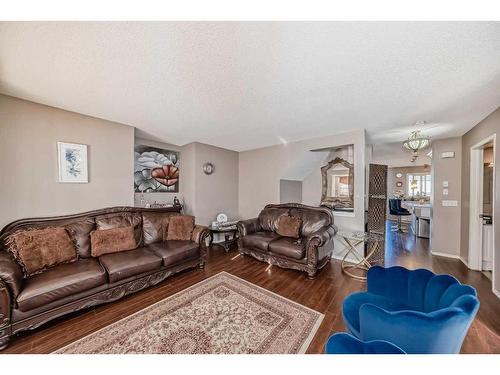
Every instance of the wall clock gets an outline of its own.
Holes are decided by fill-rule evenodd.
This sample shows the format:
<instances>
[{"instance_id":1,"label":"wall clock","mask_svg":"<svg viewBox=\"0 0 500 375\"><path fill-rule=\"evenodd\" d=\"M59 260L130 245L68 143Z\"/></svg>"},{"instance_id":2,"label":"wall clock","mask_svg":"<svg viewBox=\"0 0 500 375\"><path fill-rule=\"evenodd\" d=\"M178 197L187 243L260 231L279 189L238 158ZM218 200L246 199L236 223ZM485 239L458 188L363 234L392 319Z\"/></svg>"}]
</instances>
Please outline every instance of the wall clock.
<instances>
[{"instance_id":1,"label":"wall clock","mask_svg":"<svg viewBox=\"0 0 500 375\"><path fill-rule=\"evenodd\" d=\"M219 213L216 218L217 222L222 223L223 223L227 222L228 218L226 214L224 213Z\"/></svg>"},{"instance_id":2,"label":"wall clock","mask_svg":"<svg viewBox=\"0 0 500 375\"><path fill-rule=\"evenodd\" d=\"M205 162L207 163L203 164L203 170L205 174L210 175L214 172L214 165L212 163L208 162Z\"/></svg>"},{"instance_id":3,"label":"wall clock","mask_svg":"<svg viewBox=\"0 0 500 375\"><path fill-rule=\"evenodd\" d=\"M398 172L397 174L396 172L396 177L398 178L402 178L403 174L402 176L402 173Z\"/></svg>"}]
</instances>

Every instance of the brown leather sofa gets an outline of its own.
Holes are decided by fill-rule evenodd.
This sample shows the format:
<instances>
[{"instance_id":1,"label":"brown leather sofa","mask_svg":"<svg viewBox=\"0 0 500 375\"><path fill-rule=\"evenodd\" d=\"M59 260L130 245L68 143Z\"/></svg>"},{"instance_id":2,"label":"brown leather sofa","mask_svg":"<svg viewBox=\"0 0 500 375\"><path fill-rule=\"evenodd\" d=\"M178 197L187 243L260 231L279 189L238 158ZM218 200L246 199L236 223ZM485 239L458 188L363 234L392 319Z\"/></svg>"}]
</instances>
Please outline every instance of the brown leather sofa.
<instances>
[{"instance_id":1,"label":"brown leather sofa","mask_svg":"<svg viewBox=\"0 0 500 375\"><path fill-rule=\"evenodd\" d=\"M314 278L319 270L330 261L334 246L333 239L337 232L332 213L330 209L323 207L313 207L300 204L289 203L287 204L274 204L266 205L257 218L242 221L238 222L238 229L239 233L238 246L240 253L250 255L259 260L284 268L289 268L307 272L309 278ZM282 214L301 218L300 239L282 237L276 233L279 219Z\"/></svg>"},{"instance_id":2,"label":"brown leather sofa","mask_svg":"<svg viewBox=\"0 0 500 375\"><path fill-rule=\"evenodd\" d=\"M161 222L167 216L179 213L179 208L149 209L126 207L115 207L80 214L56 217L18 220L4 227L0 233L0 350L7 346L12 335L22 331L34 329L55 318L78 310L120 299L124 296L156 284L173 274L192 267L203 267L206 256L205 240L209 231L203 226L196 226L190 241L163 241L163 233L159 233ZM21 268L11 255L5 249L8 236L20 228L39 228L61 226L73 230L79 259L73 263L60 264L32 277L24 278ZM97 258L91 257L90 246L90 232L98 226L100 230L122 225L127 226L133 225L140 246L133 250L103 255Z\"/></svg>"}]
</instances>

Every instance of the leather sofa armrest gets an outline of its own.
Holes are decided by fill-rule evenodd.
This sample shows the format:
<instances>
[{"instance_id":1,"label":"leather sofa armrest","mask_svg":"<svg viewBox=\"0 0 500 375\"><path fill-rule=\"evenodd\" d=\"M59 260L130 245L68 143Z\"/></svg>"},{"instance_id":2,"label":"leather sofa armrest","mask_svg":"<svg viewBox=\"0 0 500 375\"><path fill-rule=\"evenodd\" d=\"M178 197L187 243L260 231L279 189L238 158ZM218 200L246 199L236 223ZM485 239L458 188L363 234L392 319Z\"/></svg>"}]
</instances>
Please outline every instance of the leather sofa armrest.
<instances>
[{"instance_id":1,"label":"leather sofa armrest","mask_svg":"<svg viewBox=\"0 0 500 375\"><path fill-rule=\"evenodd\" d=\"M260 225L257 217L252 219L244 220L238 222L237 225L238 230L239 234L240 237L253 233L254 233L260 230Z\"/></svg>"},{"instance_id":2,"label":"leather sofa armrest","mask_svg":"<svg viewBox=\"0 0 500 375\"><path fill-rule=\"evenodd\" d=\"M333 239L337 232L337 228L334 224L327 227L324 227L307 237L306 248L306 255L308 264L312 267L316 267L318 263L330 254L333 250Z\"/></svg>"},{"instance_id":3,"label":"leather sofa armrest","mask_svg":"<svg viewBox=\"0 0 500 375\"><path fill-rule=\"evenodd\" d=\"M23 274L21 269L10 253L0 250L0 278L9 289L10 295L13 301L15 301L21 290L23 286Z\"/></svg>"},{"instance_id":4,"label":"leather sofa armrest","mask_svg":"<svg viewBox=\"0 0 500 375\"><path fill-rule=\"evenodd\" d=\"M199 245L200 255L200 265L199 263L200 268L203 268L207 260L207 252L206 239L210 233L209 229L205 226L195 225L192 235L191 239Z\"/></svg>"},{"instance_id":5,"label":"leather sofa armrest","mask_svg":"<svg viewBox=\"0 0 500 375\"><path fill-rule=\"evenodd\" d=\"M199 244L205 244L204 241L208 236L209 235L209 231L207 227L199 225L195 225L192 235L191 240Z\"/></svg>"},{"instance_id":6,"label":"leather sofa armrest","mask_svg":"<svg viewBox=\"0 0 500 375\"><path fill-rule=\"evenodd\" d=\"M13 305L13 302L10 295L8 290L9 288L4 281L0 278L0 351L7 347L12 333L11 326L11 313Z\"/></svg>"},{"instance_id":7,"label":"leather sofa armrest","mask_svg":"<svg viewBox=\"0 0 500 375\"><path fill-rule=\"evenodd\" d=\"M324 227L317 231L311 234L307 239L307 246L309 249L310 245L314 245L320 247L324 245L329 241L337 234L338 230L335 225L329 225L331 226Z\"/></svg>"}]
</instances>

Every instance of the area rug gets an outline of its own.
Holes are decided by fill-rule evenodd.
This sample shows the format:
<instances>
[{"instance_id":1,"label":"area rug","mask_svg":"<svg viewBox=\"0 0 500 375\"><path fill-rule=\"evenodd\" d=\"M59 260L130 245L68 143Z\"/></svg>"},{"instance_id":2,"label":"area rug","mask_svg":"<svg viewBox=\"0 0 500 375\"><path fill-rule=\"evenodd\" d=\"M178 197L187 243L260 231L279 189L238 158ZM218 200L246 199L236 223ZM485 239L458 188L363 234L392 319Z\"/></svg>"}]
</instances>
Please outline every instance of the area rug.
<instances>
[{"instance_id":1,"label":"area rug","mask_svg":"<svg viewBox=\"0 0 500 375\"><path fill-rule=\"evenodd\" d=\"M324 316L320 313L253 284L226 272L222 272L198 283L64 347L53 353L62 354L109 354L132 353L207 354L268 353L282 354L293 353L304 353L319 327Z\"/></svg>"}]
</instances>

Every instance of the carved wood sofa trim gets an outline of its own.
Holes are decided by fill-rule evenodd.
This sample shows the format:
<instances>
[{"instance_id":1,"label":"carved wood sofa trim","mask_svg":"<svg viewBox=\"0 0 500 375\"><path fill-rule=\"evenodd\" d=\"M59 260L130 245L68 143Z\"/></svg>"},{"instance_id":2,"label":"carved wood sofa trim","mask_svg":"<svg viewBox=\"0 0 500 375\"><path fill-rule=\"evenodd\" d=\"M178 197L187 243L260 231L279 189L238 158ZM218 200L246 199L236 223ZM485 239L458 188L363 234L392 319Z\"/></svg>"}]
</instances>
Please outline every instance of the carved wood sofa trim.
<instances>
[{"instance_id":1,"label":"carved wood sofa trim","mask_svg":"<svg viewBox=\"0 0 500 375\"><path fill-rule=\"evenodd\" d=\"M200 263L199 259L195 259L171 268L165 268L137 279L132 280L123 284L101 291L95 294L70 303L66 304L14 323L9 326L10 330L10 336L23 331L33 330L50 321L58 317L63 316L69 313L118 300L125 296L155 285L163 281L169 277L177 273L187 269L197 267Z\"/></svg>"},{"instance_id":2,"label":"carved wood sofa trim","mask_svg":"<svg viewBox=\"0 0 500 375\"><path fill-rule=\"evenodd\" d=\"M11 333L10 319L11 309L11 302L8 288L6 284L0 279L0 350L4 349L8 344Z\"/></svg>"},{"instance_id":3,"label":"carved wood sofa trim","mask_svg":"<svg viewBox=\"0 0 500 375\"><path fill-rule=\"evenodd\" d=\"M238 250L242 254L250 255L256 259L279 267L281 268L298 270L299 271L306 272L309 279L314 279L318 271L328 264L331 259L331 254L322 259L316 266L306 263L302 263L299 261L292 261L292 260L283 258L273 254L267 254L260 251L242 247Z\"/></svg>"}]
</instances>

